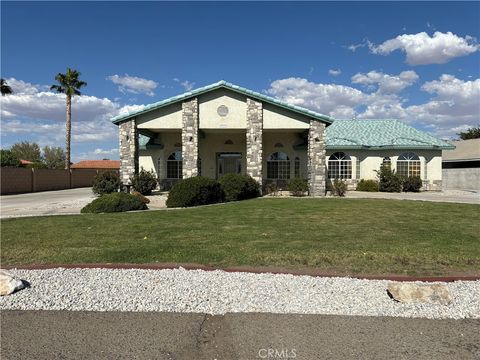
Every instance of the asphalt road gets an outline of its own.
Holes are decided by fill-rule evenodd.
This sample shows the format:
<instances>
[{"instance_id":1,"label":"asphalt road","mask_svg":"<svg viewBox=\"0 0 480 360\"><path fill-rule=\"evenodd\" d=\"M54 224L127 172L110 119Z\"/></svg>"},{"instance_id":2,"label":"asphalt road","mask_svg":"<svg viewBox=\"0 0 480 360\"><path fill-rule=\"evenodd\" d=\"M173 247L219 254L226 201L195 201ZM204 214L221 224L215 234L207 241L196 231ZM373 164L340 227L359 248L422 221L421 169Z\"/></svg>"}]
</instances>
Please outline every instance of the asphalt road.
<instances>
[{"instance_id":1,"label":"asphalt road","mask_svg":"<svg viewBox=\"0 0 480 360\"><path fill-rule=\"evenodd\" d=\"M358 317L323 315L228 314L224 316L214 316L199 314L173 313L74 312L59 311L2 311L1 316L1 356L2 360L13 359L227 359L433 359L480 359L480 320L438 320L374 317Z\"/></svg>"}]
</instances>

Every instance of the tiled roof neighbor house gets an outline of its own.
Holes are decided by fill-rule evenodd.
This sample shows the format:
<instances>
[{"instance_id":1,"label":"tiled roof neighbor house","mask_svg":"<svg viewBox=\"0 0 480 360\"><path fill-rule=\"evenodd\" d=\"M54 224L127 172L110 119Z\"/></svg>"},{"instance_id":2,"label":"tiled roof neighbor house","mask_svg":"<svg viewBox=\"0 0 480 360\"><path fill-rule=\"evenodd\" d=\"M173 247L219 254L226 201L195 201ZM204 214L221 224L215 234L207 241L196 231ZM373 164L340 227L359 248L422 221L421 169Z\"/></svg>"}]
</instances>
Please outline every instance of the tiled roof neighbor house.
<instances>
[{"instance_id":1,"label":"tiled roof neighbor house","mask_svg":"<svg viewBox=\"0 0 480 360\"><path fill-rule=\"evenodd\" d=\"M72 165L71 168L74 169L84 169L105 170L119 170L120 168L120 161L116 160L84 160L79 162Z\"/></svg>"},{"instance_id":2,"label":"tiled roof neighbor house","mask_svg":"<svg viewBox=\"0 0 480 360\"><path fill-rule=\"evenodd\" d=\"M141 167L155 172L162 188L167 189L179 179L199 175L217 179L231 172L247 174L264 185L273 182L282 187L293 177L302 177L308 179L311 196L324 196L331 179L338 178L346 180L352 190L359 179L374 179L381 163L387 163L404 176L421 176L425 190L441 190L441 150L455 148L450 144L395 120L338 120L220 80L216 83L149 105L138 111L116 117L111 120L119 126L121 182L128 184L131 178Z\"/></svg>"}]
</instances>

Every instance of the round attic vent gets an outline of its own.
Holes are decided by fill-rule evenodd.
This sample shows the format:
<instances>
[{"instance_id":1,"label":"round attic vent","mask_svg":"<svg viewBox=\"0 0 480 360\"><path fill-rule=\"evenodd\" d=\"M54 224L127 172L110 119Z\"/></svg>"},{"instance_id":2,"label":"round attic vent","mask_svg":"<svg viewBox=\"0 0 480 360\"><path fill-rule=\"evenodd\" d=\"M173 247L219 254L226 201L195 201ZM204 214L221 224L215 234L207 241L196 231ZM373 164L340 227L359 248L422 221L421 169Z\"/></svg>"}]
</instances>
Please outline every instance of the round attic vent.
<instances>
[{"instance_id":1,"label":"round attic vent","mask_svg":"<svg viewBox=\"0 0 480 360\"><path fill-rule=\"evenodd\" d=\"M222 105L218 107L217 110L218 115L223 117L227 115L229 111L228 107L224 105Z\"/></svg>"}]
</instances>

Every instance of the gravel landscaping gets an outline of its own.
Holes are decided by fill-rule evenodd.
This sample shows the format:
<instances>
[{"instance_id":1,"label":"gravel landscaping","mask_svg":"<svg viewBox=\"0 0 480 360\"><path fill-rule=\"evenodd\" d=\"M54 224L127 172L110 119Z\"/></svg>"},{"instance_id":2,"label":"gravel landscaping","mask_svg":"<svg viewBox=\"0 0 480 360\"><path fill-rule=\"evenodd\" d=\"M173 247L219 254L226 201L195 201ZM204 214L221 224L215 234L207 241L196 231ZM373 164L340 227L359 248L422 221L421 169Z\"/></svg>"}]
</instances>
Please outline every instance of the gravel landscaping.
<instances>
[{"instance_id":1,"label":"gravel landscaping","mask_svg":"<svg viewBox=\"0 0 480 360\"><path fill-rule=\"evenodd\" d=\"M224 314L230 312L252 312L349 315L439 318L480 318L480 281L460 281L446 284L453 297L453 303L449 305L415 304L401 304L390 299L386 291L389 281L379 280L363 280L348 278L325 278L304 276L240 273L232 273L220 271L187 270L183 269L163 270L118 269L71 269L58 268L43 270L29 270L11 269L14 275L30 283L31 287L0 299L0 310L35 310L138 311L186 312L216 314Z\"/></svg>"}]
</instances>

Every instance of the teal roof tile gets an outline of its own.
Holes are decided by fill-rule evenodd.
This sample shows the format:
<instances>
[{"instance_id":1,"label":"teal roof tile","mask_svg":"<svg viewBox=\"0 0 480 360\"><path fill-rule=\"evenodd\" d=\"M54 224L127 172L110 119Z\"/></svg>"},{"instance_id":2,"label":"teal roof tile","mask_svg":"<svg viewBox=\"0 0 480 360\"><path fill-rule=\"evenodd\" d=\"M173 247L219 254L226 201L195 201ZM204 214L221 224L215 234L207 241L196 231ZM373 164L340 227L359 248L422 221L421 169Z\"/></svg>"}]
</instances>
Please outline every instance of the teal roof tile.
<instances>
[{"instance_id":1,"label":"teal roof tile","mask_svg":"<svg viewBox=\"0 0 480 360\"><path fill-rule=\"evenodd\" d=\"M445 141L438 139L427 133L414 128L397 120L379 120L358 119L354 120L335 120L326 130L326 145L327 149L407 149L455 149L453 145Z\"/></svg>"},{"instance_id":2,"label":"teal roof tile","mask_svg":"<svg viewBox=\"0 0 480 360\"><path fill-rule=\"evenodd\" d=\"M305 115L328 124L332 123L334 119L330 117L304 108L284 102L266 95L232 84L223 80L216 83L212 84L172 97L146 106L140 110L126 114L117 116L111 119L113 123L117 124L123 121L147 112L153 110L158 109L171 104L214 90L221 88L225 88L249 96L258 100L273 104L280 107Z\"/></svg>"}]
</instances>

